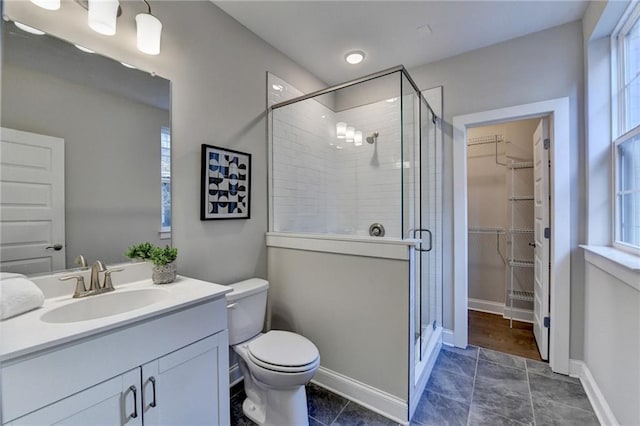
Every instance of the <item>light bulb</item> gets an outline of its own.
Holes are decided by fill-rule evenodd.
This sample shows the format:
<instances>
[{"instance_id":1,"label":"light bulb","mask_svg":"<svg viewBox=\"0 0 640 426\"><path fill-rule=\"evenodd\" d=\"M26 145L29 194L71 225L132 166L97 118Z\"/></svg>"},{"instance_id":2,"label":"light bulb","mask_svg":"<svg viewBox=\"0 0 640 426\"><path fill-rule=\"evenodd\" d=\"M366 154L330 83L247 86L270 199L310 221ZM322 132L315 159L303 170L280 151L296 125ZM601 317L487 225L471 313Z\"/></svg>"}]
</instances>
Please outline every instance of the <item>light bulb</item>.
<instances>
[{"instance_id":1,"label":"light bulb","mask_svg":"<svg viewBox=\"0 0 640 426\"><path fill-rule=\"evenodd\" d=\"M118 0L88 0L88 26L100 34L112 36L116 33L116 23L119 4Z\"/></svg>"},{"instance_id":2,"label":"light bulb","mask_svg":"<svg viewBox=\"0 0 640 426\"><path fill-rule=\"evenodd\" d=\"M346 141L349 142L354 142L355 130L355 128L351 126L348 126L346 130Z\"/></svg>"},{"instance_id":3,"label":"light bulb","mask_svg":"<svg viewBox=\"0 0 640 426\"><path fill-rule=\"evenodd\" d=\"M139 13L135 18L137 26L137 47L142 52L151 55L158 55L160 52L160 45L162 28L162 24L159 19L149 13Z\"/></svg>"},{"instance_id":4,"label":"light bulb","mask_svg":"<svg viewBox=\"0 0 640 426\"><path fill-rule=\"evenodd\" d=\"M96 52L83 46L78 44L74 44L75 47L80 50L86 53L89 53L92 54Z\"/></svg>"},{"instance_id":5,"label":"light bulb","mask_svg":"<svg viewBox=\"0 0 640 426\"><path fill-rule=\"evenodd\" d=\"M363 143L363 135L362 131L356 131L354 137L354 145L357 146L361 146Z\"/></svg>"},{"instance_id":6,"label":"light bulb","mask_svg":"<svg viewBox=\"0 0 640 426\"><path fill-rule=\"evenodd\" d=\"M49 10L58 10L60 7L60 0L30 0L32 3L42 8Z\"/></svg>"},{"instance_id":7,"label":"light bulb","mask_svg":"<svg viewBox=\"0 0 640 426\"><path fill-rule=\"evenodd\" d=\"M26 32L37 35L43 35L46 33L45 32L32 27L17 21L13 21L16 26L16 27Z\"/></svg>"}]
</instances>

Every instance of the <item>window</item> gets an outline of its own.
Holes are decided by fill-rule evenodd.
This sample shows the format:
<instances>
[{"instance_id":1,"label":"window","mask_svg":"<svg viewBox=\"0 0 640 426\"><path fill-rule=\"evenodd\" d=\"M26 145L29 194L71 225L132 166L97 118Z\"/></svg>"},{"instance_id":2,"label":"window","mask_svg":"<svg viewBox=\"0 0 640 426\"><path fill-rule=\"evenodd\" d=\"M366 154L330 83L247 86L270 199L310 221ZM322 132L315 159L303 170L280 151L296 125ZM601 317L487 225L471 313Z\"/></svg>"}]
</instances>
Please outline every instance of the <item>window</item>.
<instances>
[{"instance_id":1,"label":"window","mask_svg":"<svg viewBox=\"0 0 640 426\"><path fill-rule=\"evenodd\" d=\"M170 129L167 127L162 127L161 130L161 232L171 232L171 140Z\"/></svg>"},{"instance_id":2,"label":"window","mask_svg":"<svg viewBox=\"0 0 640 426\"><path fill-rule=\"evenodd\" d=\"M615 235L614 246L640 254L640 5L636 2L621 21L617 30L613 35L614 67L617 71L614 80L613 94L618 98L613 100L614 107L613 118L615 136L613 146L613 153L615 161L615 201L614 205Z\"/></svg>"}]
</instances>

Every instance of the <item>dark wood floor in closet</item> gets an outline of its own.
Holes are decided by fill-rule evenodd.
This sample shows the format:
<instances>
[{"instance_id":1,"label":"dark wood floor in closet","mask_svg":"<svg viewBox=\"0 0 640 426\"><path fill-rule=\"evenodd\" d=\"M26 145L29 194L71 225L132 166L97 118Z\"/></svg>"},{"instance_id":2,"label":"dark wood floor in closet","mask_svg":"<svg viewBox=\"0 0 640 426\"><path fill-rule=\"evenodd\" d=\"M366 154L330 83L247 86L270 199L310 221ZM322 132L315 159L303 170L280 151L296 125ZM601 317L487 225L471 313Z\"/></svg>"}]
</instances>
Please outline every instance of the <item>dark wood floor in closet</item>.
<instances>
[{"instance_id":1,"label":"dark wood floor in closet","mask_svg":"<svg viewBox=\"0 0 640 426\"><path fill-rule=\"evenodd\" d=\"M541 360L537 347L533 333L533 325L528 323L513 321L513 328L509 328L509 320L498 315L469 310L468 313L469 335L469 344L515 355L539 361Z\"/></svg>"}]
</instances>

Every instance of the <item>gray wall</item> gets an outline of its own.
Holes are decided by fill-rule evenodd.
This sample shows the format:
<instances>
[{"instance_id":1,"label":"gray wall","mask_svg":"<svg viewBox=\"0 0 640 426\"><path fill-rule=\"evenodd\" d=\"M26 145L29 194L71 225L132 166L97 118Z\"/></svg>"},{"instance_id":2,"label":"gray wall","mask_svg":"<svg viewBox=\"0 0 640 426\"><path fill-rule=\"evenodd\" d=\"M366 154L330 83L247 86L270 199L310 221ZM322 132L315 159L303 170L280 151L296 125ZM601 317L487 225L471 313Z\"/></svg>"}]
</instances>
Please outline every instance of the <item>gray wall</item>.
<instances>
[{"instance_id":1,"label":"gray wall","mask_svg":"<svg viewBox=\"0 0 640 426\"><path fill-rule=\"evenodd\" d=\"M270 71L306 92L325 87L323 83L245 28L210 2L161 1L153 3L153 13L163 22L162 51L158 57L144 55L136 50L134 15L142 9L133 2L122 2L123 14L118 21L117 35L106 38L91 31L86 24L86 11L73 2L65 3L55 15L28 2L4 2L4 13L15 19L98 51L106 55L158 74L172 81L173 203L172 243L180 249L179 266L181 274L224 284L255 276L266 278L266 250L264 235L267 228L266 141L266 71ZM252 163L251 220L199 221L200 193L200 151L202 143L217 145L253 154Z\"/></svg>"},{"instance_id":2,"label":"gray wall","mask_svg":"<svg viewBox=\"0 0 640 426\"><path fill-rule=\"evenodd\" d=\"M581 149L583 138L583 42L581 22L574 22L537 33L498 44L409 70L412 77L421 88L444 86L445 162L445 196L444 235L452 235L451 213L452 209L452 169L457 166L452 161L452 135L451 124L454 116L569 96L570 100L570 140L558 142L570 144L570 156L565 163L556 166L569 168L571 176L571 244L572 248L571 265L571 358L582 359L584 301L584 260L576 244L584 240L584 163ZM453 288L451 280L451 260L445 262L444 295L444 328L453 328ZM445 242L445 252L453 256L451 240Z\"/></svg>"},{"instance_id":3,"label":"gray wall","mask_svg":"<svg viewBox=\"0 0 640 426\"><path fill-rule=\"evenodd\" d=\"M272 328L294 331L307 337L317 346L321 355L321 366L408 401L409 357L409 261L268 247L269 287L269 307Z\"/></svg>"},{"instance_id":4,"label":"gray wall","mask_svg":"<svg viewBox=\"0 0 640 426\"><path fill-rule=\"evenodd\" d=\"M67 267L73 267L73 259L82 253L90 262L99 259L110 264L125 260L124 252L127 247L137 242L144 241L160 244L159 233L161 223L160 158L160 128L169 125L169 112L113 94L5 63L2 78L2 126L19 130L59 137L65 139L65 185L66 257Z\"/></svg>"},{"instance_id":5,"label":"gray wall","mask_svg":"<svg viewBox=\"0 0 640 426\"><path fill-rule=\"evenodd\" d=\"M595 265L587 263L586 269L584 361L620 425L640 425L640 291L606 272ZM630 275L639 276L628 271Z\"/></svg>"}]
</instances>

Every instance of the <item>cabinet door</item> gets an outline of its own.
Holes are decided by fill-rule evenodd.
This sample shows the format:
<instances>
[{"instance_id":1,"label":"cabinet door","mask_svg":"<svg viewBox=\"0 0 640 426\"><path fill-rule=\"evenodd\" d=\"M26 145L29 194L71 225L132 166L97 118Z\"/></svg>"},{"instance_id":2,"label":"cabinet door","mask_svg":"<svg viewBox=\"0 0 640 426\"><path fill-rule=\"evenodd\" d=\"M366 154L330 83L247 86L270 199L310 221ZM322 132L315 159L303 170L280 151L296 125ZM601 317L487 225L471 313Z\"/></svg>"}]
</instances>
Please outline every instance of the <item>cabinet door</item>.
<instances>
[{"instance_id":1,"label":"cabinet door","mask_svg":"<svg viewBox=\"0 0 640 426\"><path fill-rule=\"evenodd\" d=\"M142 425L140 382L140 369L137 368L126 373L87 389L13 421L9 425L76 425L80 426L117 425L138 426ZM135 386L135 399L133 390L130 386ZM137 417L131 417L134 413Z\"/></svg>"},{"instance_id":2,"label":"cabinet door","mask_svg":"<svg viewBox=\"0 0 640 426\"><path fill-rule=\"evenodd\" d=\"M160 425L228 425L230 421L229 416L228 351L228 342L227 331L223 331L167 355L142 367L143 413L145 426Z\"/></svg>"}]
</instances>

